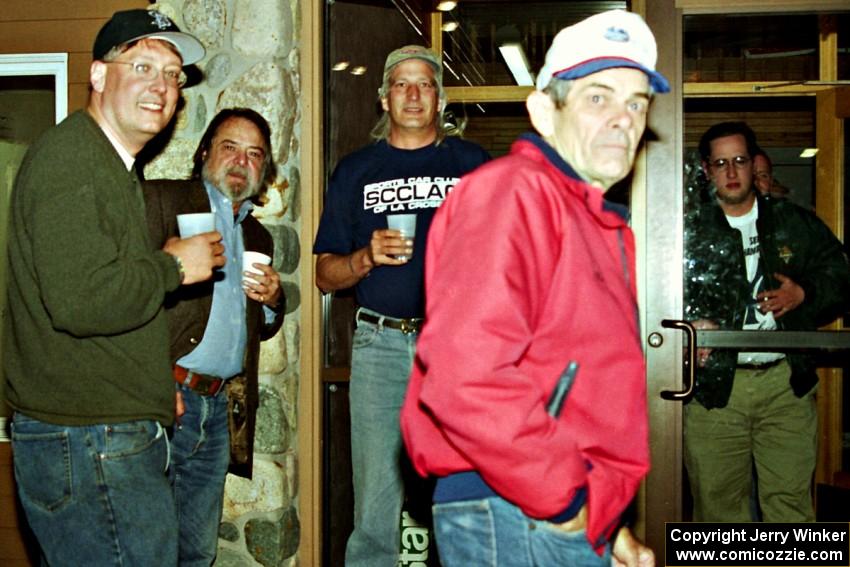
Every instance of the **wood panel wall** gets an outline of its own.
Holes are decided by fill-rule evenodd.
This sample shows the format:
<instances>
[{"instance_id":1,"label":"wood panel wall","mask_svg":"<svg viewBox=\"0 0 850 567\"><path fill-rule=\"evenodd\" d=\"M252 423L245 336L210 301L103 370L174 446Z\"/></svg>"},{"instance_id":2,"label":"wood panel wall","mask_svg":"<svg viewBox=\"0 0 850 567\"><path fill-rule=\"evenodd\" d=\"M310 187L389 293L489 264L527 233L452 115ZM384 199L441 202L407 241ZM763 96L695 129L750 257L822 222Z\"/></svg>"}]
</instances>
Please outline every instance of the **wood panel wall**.
<instances>
[{"instance_id":1,"label":"wood panel wall","mask_svg":"<svg viewBox=\"0 0 850 567\"><path fill-rule=\"evenodd\" d=\"M2 0L3 8L0 12L0 54L68 52L69 56L69 70L68 107L69 113L85 106L88 94L88 76L91 59L91 49L97 32L115 11L134 8L145 8L151 3L147 0Z\"/></svg>"}]
</instances>

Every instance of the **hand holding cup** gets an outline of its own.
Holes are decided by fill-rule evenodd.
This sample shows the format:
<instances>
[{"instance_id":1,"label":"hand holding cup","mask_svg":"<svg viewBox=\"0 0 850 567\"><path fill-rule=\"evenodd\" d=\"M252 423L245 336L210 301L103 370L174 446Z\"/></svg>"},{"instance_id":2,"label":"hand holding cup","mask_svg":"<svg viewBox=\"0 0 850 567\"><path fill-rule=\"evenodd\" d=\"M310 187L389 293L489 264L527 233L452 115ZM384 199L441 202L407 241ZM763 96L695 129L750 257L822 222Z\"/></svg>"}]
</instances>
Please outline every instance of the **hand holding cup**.
<instances>
[{"instance_id":1,"label":"hand holding cup","mask_svg":"<svg viewBox=\"0 0 850 567\"><path fill-rule=\"evenodd\" d=\"M244 251L243 256L243 277L242 281L244 290L248 297L271 307L277 306L280 295L280 282L278 273L270 266L271 258L264 253L253 251Z\"/></svg>"},{"instance_id":2,"label":"hand holding cup","mask_svg":"<svg viewBox=\"0 0 850 567\"><path fill-rule=\"evenodd\" d=\"M388 228L399 231L401 237L408 240L411 247L413 246L413 240L415 236L416 226L416 214L392 214L387 216ZM407 261L411 257L407 255L395 255L395 259Z\"/></svg>"}]
</instances>

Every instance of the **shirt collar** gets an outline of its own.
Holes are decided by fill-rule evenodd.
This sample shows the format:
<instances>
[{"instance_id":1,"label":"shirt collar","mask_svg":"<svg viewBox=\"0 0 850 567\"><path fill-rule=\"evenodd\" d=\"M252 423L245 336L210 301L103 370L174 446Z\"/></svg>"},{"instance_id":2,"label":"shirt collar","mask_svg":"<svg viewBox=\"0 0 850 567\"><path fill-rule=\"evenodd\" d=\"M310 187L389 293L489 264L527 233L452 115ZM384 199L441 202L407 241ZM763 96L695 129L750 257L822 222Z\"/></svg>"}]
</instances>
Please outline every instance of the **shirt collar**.
<instances>
[{"instance_id":1,"label":"shirt collar","mask_svg":"<svg viewBox=\"0 0 850 567\"><path fill-rule=\"evenodd\" d=\"M132 169L136 158L130 154L121 144L113 134L107 129L101 127L101 129L117 152L128 171Z\"/></svg>"}]
</instances>

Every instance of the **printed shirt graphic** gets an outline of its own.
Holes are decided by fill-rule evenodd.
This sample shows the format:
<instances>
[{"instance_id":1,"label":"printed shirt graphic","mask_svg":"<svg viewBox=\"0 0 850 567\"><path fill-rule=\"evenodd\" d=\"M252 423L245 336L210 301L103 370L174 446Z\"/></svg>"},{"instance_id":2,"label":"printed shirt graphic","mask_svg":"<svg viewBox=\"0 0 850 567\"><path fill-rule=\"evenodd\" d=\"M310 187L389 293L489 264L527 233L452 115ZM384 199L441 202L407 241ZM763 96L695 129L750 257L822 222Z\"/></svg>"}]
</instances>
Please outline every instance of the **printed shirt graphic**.
<instances>
[{"instance_id":1,"label":"printed shirt graphic","mask_svg":"<svg viewBox=\"0 0 850 567\"><path fill-rule=\"evenodd\" d=\"M727 220L732 227L740 231L742 238L750 294L746 309L743 330L777 330L777 325L772 312L763 313L758 307L757 295L766 290L763 265L760 261L759 240L756 224L758 216L758 202L754 202L752 209L745 215L737 217L726 216ZM738 356L738 364L763 364L783 358L785 354L768 352L741 352Z\"/></svg>"},{"instance_id":2,"label":"printed shirt graphic","mask_svg":"<svg viewBox=\"0 0 850 567\"><path fill-rule=\"evenodd\" d=\"M375 213L390 212L413 212L418 209L439 207L454 185L459 181L458 177L447 178L426 176L427 177L401 178L367 184L363 189L363 210L370 210Z\"/></svg>"},{"instance_id":3,"label":"printed shirt graphic","mask_svg":"<svg viewBox=\"0 0 850 567\"><path fill-rule=\"evenodd\" d=\"M424 316L424 263L427 235L433 216L462 176L489 159L485 150L470 142L450 136L440 143L413 150L396 149L383 141L372 144L343 158L332 175L313 250L314 254L329 253L345 255L368 245L375 230L387 228L387 214L412 213L417 215L413 254L409 262L399 266L377 266L355 286L355 293L359 305L388 316L400 318L420 317Z\"/></svg>"}]
</instances>

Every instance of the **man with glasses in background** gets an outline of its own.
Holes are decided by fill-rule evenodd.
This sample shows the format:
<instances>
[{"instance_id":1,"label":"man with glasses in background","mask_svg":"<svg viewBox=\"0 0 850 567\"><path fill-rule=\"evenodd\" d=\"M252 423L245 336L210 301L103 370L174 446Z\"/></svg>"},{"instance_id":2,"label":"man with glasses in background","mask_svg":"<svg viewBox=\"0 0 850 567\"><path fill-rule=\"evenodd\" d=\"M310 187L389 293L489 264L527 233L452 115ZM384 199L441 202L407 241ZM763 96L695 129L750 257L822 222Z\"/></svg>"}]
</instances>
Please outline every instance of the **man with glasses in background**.
<instances>
[{"instance_id":1,"label":"man with glasses in background","mask_svg":"<svg viewBox=\"0 0 850 567\"><path fill-rule=\"evenodd\" d=\"M160 251L153 248L147 231L141 185L133 167L136 154L173 118L184 79L182 67L200 60L205 52L201 43L158 12L140 9L118 12L103 26L94 42L88 105L42 135L28 151L17 176L10 207L8 308L3 349L6 399L14 410L12 433L15 475L21 502L49 566L110 565L137 566L172 566L177 562L177 528L174 501L167 473L169 450L164 429L173 423L175 411L174 381L169 363L168 329L162 305L166 294L182 285L207 280L224 261L217 231L182 240L170 239Z\"/></svg>"},{"instance_id":2,"label":"man with glasses in background","mask_svg":"<svg viewBox=\"0 0 850 567\"><path fill-rule=\"evenodd\" d=\"M786 200L767 199L756 190L753 157L759 152L754 133L744 122L725 122L709 127L698 144L704 171L710 183L703 202L686 215L686 316L698 329L755 330L812 330L831 321L847 306L850 270L840 242L816 216ZM694 520L706 522L744 522L752 520L750 498L755 466L758 498L764 522L814 522L811 488L817 450L816 375L812 357L794 352L740 352L736 349L698 349L695 397L684 408L685 461L694 500Z\"/></svg>"}]
</instances>

